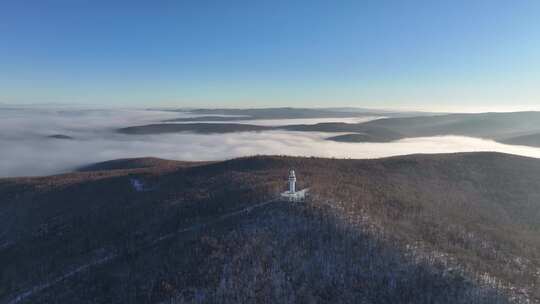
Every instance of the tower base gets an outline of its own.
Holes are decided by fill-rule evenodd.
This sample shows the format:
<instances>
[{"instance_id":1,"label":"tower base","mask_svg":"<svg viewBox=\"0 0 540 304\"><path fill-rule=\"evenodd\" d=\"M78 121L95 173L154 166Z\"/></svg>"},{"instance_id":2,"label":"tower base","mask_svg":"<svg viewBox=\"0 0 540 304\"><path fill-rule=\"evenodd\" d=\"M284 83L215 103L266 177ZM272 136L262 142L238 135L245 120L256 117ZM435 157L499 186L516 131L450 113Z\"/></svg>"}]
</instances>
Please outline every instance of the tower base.
<instances>
[{"instance_id":1,"label":"tower base","mask_svg":"<svg viewBox=\"0 0 540 304\"><path fill-rule=\"evenodd\" d=\"M299 202L304 201L307 195L308 189L304 189L299 191L293 192L287 191L282 193L281 196L281 197L285 198L290 202Z\"/></svg>"}]
</instances>

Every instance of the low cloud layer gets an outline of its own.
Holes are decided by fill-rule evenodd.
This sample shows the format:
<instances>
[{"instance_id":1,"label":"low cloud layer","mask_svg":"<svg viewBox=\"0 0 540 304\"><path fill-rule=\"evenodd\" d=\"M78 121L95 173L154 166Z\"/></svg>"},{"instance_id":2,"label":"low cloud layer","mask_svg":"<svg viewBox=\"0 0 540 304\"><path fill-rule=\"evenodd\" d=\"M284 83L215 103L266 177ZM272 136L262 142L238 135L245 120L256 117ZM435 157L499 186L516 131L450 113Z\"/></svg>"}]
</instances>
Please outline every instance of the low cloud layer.
<instances>
[{"instance_id":1,"label":"low cloud layer","mask_svg":"<svg viewBox=\"0 0 540 304\"><path fill-rule=\"evenodd\" d=\"M180 160L218 160L258 154L273 155L314 156L345 158L373 158L416 153L437 153L483 151L494 151L540 158L540 148L506 145L487 140L458 136L448 136L406 139L390 143L342 143L323 140L327 137L335 134L277 131L255 133L257 132L212 135L178 134L139 136L115 134L113 128L152 122L178 117L178 113L153 111L113 110L90 111L84 110L68 111L6 110L0 109L0 177L46 175L67 172L84 165L96 162L120 158L149 156ZM53 134L63 134L71 136L76 140L51 139L45 136Z\"/></svg>"},{"instance_id":2,"label":"low cloud layer","mask_svg":"<svg viewBox=\"0 0 540 304\"><path fill-rule=\"evenodd\" d=\"M247 120L240 120L219 121L219 123L234 123L249 124L265 126L278 126L296 124L306 124L329 123L335 122L354 123L361 123L366 122L377 119L384 118L386 117L370 116L366 116L364 117L355 117L333 118L309 118L287 119L269 119ZM196 121L199 123L203 122L206 123L216 123L216 121ZM179 123L193 123L188 121L186 122L176 122Z\"/></svg>"}]
</instances>

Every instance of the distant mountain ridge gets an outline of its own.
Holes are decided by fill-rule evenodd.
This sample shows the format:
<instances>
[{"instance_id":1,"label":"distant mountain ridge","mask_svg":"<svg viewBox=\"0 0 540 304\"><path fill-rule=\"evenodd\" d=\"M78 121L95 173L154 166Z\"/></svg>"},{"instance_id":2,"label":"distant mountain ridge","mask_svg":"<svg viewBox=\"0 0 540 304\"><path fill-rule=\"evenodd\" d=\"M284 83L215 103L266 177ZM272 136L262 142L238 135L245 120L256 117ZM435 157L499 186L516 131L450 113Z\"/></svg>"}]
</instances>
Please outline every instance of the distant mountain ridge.
<instances>
[{"instance_id":1,"label":"distant mountain ridge","mask_svg":"<svg viewBox=\"0 0 540 304\"><path fill-rule=\"evenodd\" d=\"M525 135L512 137L503 139L502 142L504 143L516 145L522 145L529 146L540 147L540 133L533 133L535 134L531 134Z\"/></svg>"},{"instance_id":2,"label":"distant mountain ridge","mask_svg":"<svg viewBox=\"0 0 540 304\"><path fill-rule=\"evenodd\" d=\"M384 127L393 130L397 130L405 136L410 137L444 135L460 135L482 137L498 140L503 138L533 133L540 132L540 112L513 112L509 113L490 113L468 114L453 114L433 116L410 117L381 119L365 123L366 125Z\"/></svg>"},{"instance_id":3,"label":"distant mountain ridge","mask_svg":"<svg viewBox=\"0 0 540 304\"><path fill-rule=\"evenodd\" d=\"M236 123L166 123L128 127L119 129L118 132L126 134L154 134L184 132L191 132L203 134L282 130L309 132L319 132L350 133L346 135L341 135L327 138L331 140L345 142L388 142L405 138L453 135L476 137L494 140L503 143L539 146L538 134L540 134L540 112L514 112L510 113L451 114L445 114L430 116L396 117L383 118L361 123L320 123L309 125L260 126L255 123L248 124ZM219 117L218 121L227 118ZM185 122L190 119L180 119ZM241 113L237 110L232 113ZM244 119L239 117L238 121Z\"/></svg>"},{"instance_id":4,"label":"distant mountain ridge","mask_svg":"<svg viewBox=\"0 0 540 304\"><path fill-rule=\"evenodd\" d=\"M326 108L301 108L283 107L281 108L262 108L240 109L192 109L188 111L179 110L179 112L187 112L190 114L201 115L208 119L219 119L223 118L216 115L225 115L227 119L238 120L271 119L313 118L333 118L354 117L358 117L378 115L379 111L365 111L360 109ZM176 121L182 121L199 120L201 117L195 117L191 118L180 118ZM215 116L203 116L205 115L213 115ZM384 112L387 114L390 112ZM170 120L174 121L175 119Z\"/></svg>"},{"instance_id":5,"label":"distant mountain ridge","mask_svg":"<svg viewBox=\"0 0 540 304\"><path fill-rule=\"evenodd\" d=\"M153 157L147 157L143 158L134 158L120 159L102 162L84 166L77 169L76 171L80 172L97 171L120 170L140 169L156 167L164 168L165 167L179 167L194 166L209 163L207 162L187 162L171 160L167 160Z\"/></svg>"}]
</instances>

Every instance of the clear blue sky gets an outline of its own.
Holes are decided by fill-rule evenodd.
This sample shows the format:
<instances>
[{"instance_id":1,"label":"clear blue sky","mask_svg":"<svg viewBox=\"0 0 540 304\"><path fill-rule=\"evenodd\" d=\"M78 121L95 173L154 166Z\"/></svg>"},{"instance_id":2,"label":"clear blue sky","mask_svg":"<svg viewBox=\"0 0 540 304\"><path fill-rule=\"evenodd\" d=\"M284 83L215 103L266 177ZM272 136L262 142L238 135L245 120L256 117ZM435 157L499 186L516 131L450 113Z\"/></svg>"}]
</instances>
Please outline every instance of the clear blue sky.
<instances>
[{"instance_id":1,"label":"clear blue sky","mask_svg":"<svg viewBox=\"0 0 540 304\"><path fill-rule=\"evenodd\" d=\"M474 108L540 107L540 0L463 0L441 1L430 0L278 1L217 1L196 0L191 1L1 0L0 5L0 103L57 103L143 106L152 105L205 106L346 106L425 109Z\"/></svg>"}]
</instances>

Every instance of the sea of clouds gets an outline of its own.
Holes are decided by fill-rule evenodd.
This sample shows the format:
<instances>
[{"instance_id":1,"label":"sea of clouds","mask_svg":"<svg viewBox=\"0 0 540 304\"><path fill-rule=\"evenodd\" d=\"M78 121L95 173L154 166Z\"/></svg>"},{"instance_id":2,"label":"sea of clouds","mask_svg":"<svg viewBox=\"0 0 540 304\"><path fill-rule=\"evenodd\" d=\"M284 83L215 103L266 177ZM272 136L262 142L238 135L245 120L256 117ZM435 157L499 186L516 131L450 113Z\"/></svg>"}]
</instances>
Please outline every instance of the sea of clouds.
<instances>
[{"instance_id":1,"label":"sea of clouds","mask_svg":"<svg viewBox=\"0 0 540 304\"><path fill-rule=\"evenodd\" d=\"M117 109L69 109L0 108L0 177L29 176L47 175L67 172L88 164L112 159L148 156L179 160L219 160L259 154L270 155L313 156L345 158L374 158L417 153L439 153L481 151L494 151L540 158L540 148L507 145L488 140L459 136L443 136L405 139L389 143L342 143L324 140L337 133L331 133L275 131L201 135L185 133L157 135L127 135L115 133L115 129L121 127L159 122L168 119L194 116L187 113L151 110ZM312 119L303 122L296 120L264 121L260 124L312 123L334 121L357 122L366 118L352 118L348 119ZM53 139L46 136L60 134L74 137L74 140Z\"/></svg>"}]
</instances>

